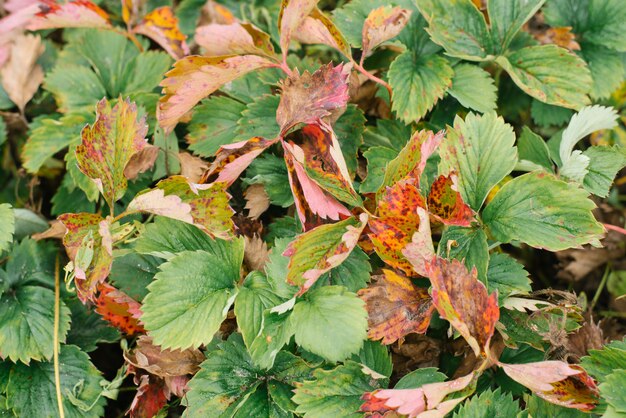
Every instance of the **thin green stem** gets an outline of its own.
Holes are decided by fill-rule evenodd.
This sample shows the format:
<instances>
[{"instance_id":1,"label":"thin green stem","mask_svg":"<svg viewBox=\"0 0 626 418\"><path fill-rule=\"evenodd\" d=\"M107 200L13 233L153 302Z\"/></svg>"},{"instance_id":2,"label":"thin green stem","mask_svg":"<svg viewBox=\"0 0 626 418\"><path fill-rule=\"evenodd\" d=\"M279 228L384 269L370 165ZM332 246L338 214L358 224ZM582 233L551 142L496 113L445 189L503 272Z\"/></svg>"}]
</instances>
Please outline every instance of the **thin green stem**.
<instances>
[{"instance_id":1,"label":"thin green stem","mask_svg":"<svg viewBox=\"0 0 626 418\"><path fill-rule=\"evenodd\" d=\"M609 276L610 270L610 266L608 263L600 283L592 300L590 305L589 310L592 311L596 304L604 288Z\"/></svg>"}]
</instances>

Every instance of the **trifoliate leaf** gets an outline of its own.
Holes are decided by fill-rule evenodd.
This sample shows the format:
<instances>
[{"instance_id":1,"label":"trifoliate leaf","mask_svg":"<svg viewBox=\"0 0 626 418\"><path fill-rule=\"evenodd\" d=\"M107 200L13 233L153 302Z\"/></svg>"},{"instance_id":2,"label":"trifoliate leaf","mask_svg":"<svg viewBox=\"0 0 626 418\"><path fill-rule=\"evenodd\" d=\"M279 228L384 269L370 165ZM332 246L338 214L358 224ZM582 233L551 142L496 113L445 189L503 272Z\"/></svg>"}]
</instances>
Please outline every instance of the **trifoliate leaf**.
<instances>
[{"instance_id":1,"label":"trifoliate leaf","mask_svg":"<svg viewBox=\"0 0 626 418\"><path fill-rule=\"evenodd\" d=\"M514 400L510 393L505 394L501 393L500 389L496 389L495 391L489 390L483 392L479 395L476 395L462 404L458 411L454 413L453 418L504 418L517 416L520 411L519 402Z\"/></svg>"},{"instance_id":2,"label":"trifoliate leaf","mask_svg":"<svg viewBox=\"0 0 626 418\"><path fill-rule=\"evenodd\" d=\"M468 228L451 226L444 231L438 246L438 255L445 258L454 258L458 260L463 261L469 270L476 266L479 280L484 282L487 274L487 267L489 263L489 256L487 238L482 228Z\"/></svg>"},{"instance_id":3,"label":"trifoliate leaf","mask_svg":"<svg viewBox=\"0 0 626 418\"><path fill-rule=\"evenodd\" d=\"M296 412L307 418L325 418L330 417L359 418L363 414L359 412L362 402L361 397L367 392L380 388L379 381L364 373L362 365L350 360L332 370L317 369L313 374L314 380L309 380L297 385L293 399L298 405Z\"/></svg>"},{"instance_id":4,"label":"trifoliate leaf","mask_svg":"<svg viewBox=\"0 0 626 418\"><path fill-rule=\"evenodd\" d=\"M237 122L236 135L234 141L244 141L256 136L272 139L278 136L280 132L280 128L276 120L276 112L279 105L280 97L275 95L265 95L259 97L252 102L248 104L241 114L241 116Z\"/></svg>"},{"instance_id":5,"label":"trifoliate leaf","mask_svg":"<svg viewBox=\"0 0 626 418\"><path fill-rule=\"evenodd\" d=\"M259 333L262 327L263 319L263 314L266 309L279 305L283 299L275 294L266 277L262 272L254 271L247 276L239 290L236 301L234 310L238 326L242 334L246 347L250 348L254 339Z\"/></svg>"},{"instance_id":6,"label":"trifoliate leaf","mask_svg":"<svg viewBox=\"0 0 626 418\"><path fill-rule=\"evenodd\" d=\"M242 112L246 109L245 105L237 101L224 96L218 96L206 99L199 105L195 107L191 121L188 127L189 132L186 138L190 145L189 149L198 155L205 157L213 156L220 146L231 143L236 142L238 125L237 122L241 117Z\"/></svg>"},{"instance_id":7,"label":"trifoliate leaf","mask_svg":"<svg viewBox=\"0 0 626 418\"><path fill-rule=\"evenodd\" d=\"M287 207L293 205L294 201L289 185L287 169L283 159L272 154L264 154L254 159L246 171L246 178L243 180L248 184L262 184L272 204Z\"/></svg>"},{"instance_id":8,"label":"trifoliate leaf","mask_svg":"<svg viewBox=\"0 0 626 418\"><path fill-rule=\"evenodd\" d=\"M564 107L548 104L533 98L531 105L531 115L534 122L542 127L561 126L569 120L573 114L572 110Z\"/></svg>"},{"instance_id":9,"label":"trifoliate leaf","mask_svg":"<svg viewBox=\"0 0 626 418\"><path fill-rule=\"evenodd\" d=\"M200 366L200 370L189 383L189 390L186 394L187 417L223 417L227 416L258 417L290 417L288 410L282 408L288 405L290 410L294 405L289 400L290 392L295 384L310 377L310 368L303 360L286 351L278 353L275 364L270 370L264 371L254 365L239 335L233 334L228 340L219 344L217 349L209 352L206 359Z\"/></svg>"},{"instance_id":10,"label":"trifoliate leaf","mask_svg":"<svg viewBox=\"0 0 626 418\"><path fill-rule=\"evenodd\" d=\"M487 3L487 8L490 24L490 30L493 41L493 48L496 53L503 53L511 43L524 24L538 11L545 2L545 0L533 0L529 1L525 0L489 0Z\"/></svg>"},{"instance_id":11,"label":"trifoliate leaf","mask_svg":"<svg viewBox=\"0 0 626 418\"><path fill-rule=\"evenodd\" d=\"M90 361L89 357L77 347L72 345L63 345L59 355L60 373L60 387L65 415L68 418L95 418L103 416L105 399L102 395L103 388L102 383L106 383L100 373ZM56 416L58 409L56 393L53 362L33 362L28 366L18 363L11 366L7 386L7 404L17 416L30 417Z\"/></svg>"},{"instance_id":12,"label":"trifoliate leaf","mask_svg":"<svg viewBox=\"0 0 626 418\"><path fill-rule=\"evenodd\" d=\"M442 97L447 89L451 86L454 72L446 59L437 55L416 56L413 51L407 50L395 59L390 66L388 75L390 84L393 90L393 97L392 108L398 118L408 124L417 121L425 116Z\"/></svg>"},{"instance_id":13,"label":"trifoliate leaf","mask_svg":"<svg viewBox=\"0 0 626 418\"><path fill-rule=\"evenodd\" d=\"M456 172L458 176L458 188L464 201L475 211L479 210L491 189L512 171L517 161L517 150L514 145L515 135L510 125L506 124L502 118L497 116L494 111L481 116L471 113L463 120L457 116L454 122L454 127L448 130L447 139L442 142L440 149L441 160L439 164L440 172L445 173Z\"/></svg>"},{"instance_id":14,"label":"trifoliate leaf","mask_svg":"<svg viewBox=\"0 0 626 418\"><path fill-rule=\"evenodd\" d=\"M620 147L592 146L582 153L589 159L588 173L585 175L582 186L591 193L600 197L607 197L616 175L626 164L626 154Z\"/></svg>"},{"instance_id":15,"label":"trifoliate leaf","mask_svg":"<svg viewBox=\"0 0 626 418\"><path fill-rule=\"evenodd\" d=\"M626 370L622 369L619 369L607 376L604 381L599 387L602 398L617 412L626 413L626 401L623 395L623 389L626 384Z\"/></svg>"},{"instance_id":16,"label":"trifoliate leaf","mask_svg":"<svg viewBox=\"0 0 626 418\"><path fill-rule=\"evenodd\" d=\"M296 342L303 348L330 361L340 361L357 352L362 346L367 334L367 312L362 301L353 293L340 286L326 286L318 289L313 289L306 293L304 298L297 302L290 317L291 326L295 331Z\"/></svg>"},{"instance_id":17,"label":"trifoliate leaf","mask_svg":"<svg viewBox=\"0 0 626 418\"><path fill-rule=\"evenodd\" d=\"M108 279L110 283L136 301L141 302L147 293L147 287L152 281L155 275L158 271L158 267L163 261L155 256L141 254L136 252L130 252L130 253L114 258L112 267Z\"/></svg>"},{"instance_id":18,"label":"trifoliate leaf","mask_svg":"<svg viewBox=\"0 0 626 418\"><path fill-rule=\"evenodd\" d=\"M418 7L429 25L427 29L433 42L443 47L450 56L472 61L480 61L488 58L492 49L492 41L487 24L483 15L470 0L455 1L451 0L427 0L419 2Z\"/></svg>"},{"instance_id":19,"label":"trifoliate leaf","mask_svg":"<svg viewBox=\"0 0 626 418\"><path fill-rule=\"evenodd\" d=\"M144 299L142 321L155 343L165 348L181 348L198 347L211 341L232 304L237 293L235 285L239 278L239 271L243 258L243 240L234 240L232 244L232 255L226 259L205 251L185 252L178 255L160 267L160 272L155 276L155 280L149 287L149 293Z\"/></svg>"},{"instance_id":20,"label":"trifoliate leaf","mask_svg":"<svg viewBox=\"0 0 626 418\"><path fill-rule=\"evenodd\" d=\"M596 205L587 198L588 194L574 184L565 182L546 172L531 172L516 178L505 184L483 211L483 220L497 240L504 243L519 240L533 247L557 251L590 243L597 243L604 233L604 229L595 219L592 212Z\"/></svg>"},{"instance_id":21,"label":"trifoliate leaf","mask_svg":"<svg viewBox=\"0 0 626 418\"><path fill-rule=\"evenodd\" d=\"M598 45L583 43L582 50L582 56L588 64L593 80L593 86L590 95L595 100L605 99L609 97L611 93L619 88L625 76L626 70L620 53Z\"/></svg>"},{"instance_id":22,"label":"trifoliate leaf","mask_svg":"<svg viewBox=\"0 0 626 418\"><path fill-rule=\"evenodd\" d=\"M452 84L448 92L455 98L465 107L484 113L494 110L496 106L497 94L497 89L491 76L488 72L475 65L469 64L459 64L453 68L454 74L452 80Z\"/></svg>"},{"instance_id":23,"label":"trifoliate leaf","mask_svg":"<svg viewBox=\"0 0 626 418\"><path fill-rule=\"evenodd\" d=\"M54 261L50 256L50 247L37 244L29 238L14 247L9 257L5 270L0 270L0 352L3 358L7 358L14 362L20 361L26 364L33 360L51 359L53 351L54 309L54 291L50 289L52 282ZM60 302L60 320L59 339L63 342L69 329L70 313L64 302Z\"/></svg>"},{"instance_id":24,"label":"trifoliate leaf","mask_svg":"<svg viewBox=\"0 0 626 418\"><path fill-rule=\"evenodd\" d=\"M531 396L526 395L524 398L526 405L527 411L530 417L542 417L542 416L554 418L584 418L589 417L589 414L570 408L563 407L546 401L535 395ZM610 416L603 415L607 418L610 418Z\"/></svg>"},{"instance_id":25,"label":"trifoliate leaf","mask_svg":"<svg viewBox=\"0 0 626 418\"><path fill-rule=\"evenodd\" d=\"M599 350L589 350L589 355L581 359L581 366L601 383L605 381L608 376L618 369L626 369L626 340L615 340Z\"/></svg>"},{"instance_id":26,"label":"trifoliate leaf","mask_svg":"<svg viewBox=\"0 0 626 418\"><path fill-rule=\"evenodd\" d=\"M489 291L497 290L500 302L507 297L520 294L528 294L531 290L529 274L524 268L524 266L518 262L512 257L504 253L492 253L489 259L489 266L487 271L488 287Z\"/></svg>"},{"instance_id":27,"label":"trifoliate leaf","mask_svg":"<svg viewBox=\"0 0 626 418\"><path fill-rule=\"evenodd\" d=\"M519 158L520 162L527 161L544 168L551 172L553 171L553 164L550 156L550 152L546 143L541 137L533 132L526 126L522 129L522 133L517 142Z\"/></svg>"},{"instance_id":28,"label":"trifoliate leaf","mask_svg":"<svg viewBox=\"0 0 626 418\"><path fill-rule=\"evenodd\" d=\"M551 45L529 46L496 58L497 63L506 70L516 84L527 94L545 103L576 109L589 104L590 100L587 95L590 91L592 86L591 74L585 62L580 58L567 50L552 44Z\"/></svg>"},{"instance_id":29,"label":"trifoliate leaf","mask_svg":"<svg viewBox=\"0 0 626 418\"><path fill-rule=\"evenodd\" d=\"M0 255L9 248L13 240L14 231L15 227L15 218L13 209L11 205L7 203L2 203L4 204L0 204Z\"/></svg>"}]
</instances>

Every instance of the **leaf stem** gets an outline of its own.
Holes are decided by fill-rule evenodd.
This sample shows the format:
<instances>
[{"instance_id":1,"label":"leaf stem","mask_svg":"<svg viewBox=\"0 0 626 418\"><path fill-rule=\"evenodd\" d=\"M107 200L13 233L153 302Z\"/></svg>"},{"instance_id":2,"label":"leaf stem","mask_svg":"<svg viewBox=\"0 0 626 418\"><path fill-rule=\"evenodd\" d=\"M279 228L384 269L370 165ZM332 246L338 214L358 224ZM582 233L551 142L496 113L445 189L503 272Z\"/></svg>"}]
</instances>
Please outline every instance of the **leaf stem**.
<instances>
[{"instance_id":1,"label":"leaf stem","mask_svg":"<svg viewBox=\"0 0 626 418\"><path fill-rule=\"evenodd\" d=\"M392 91L391 87L388 83L381 79L375 76L365 69L362 65L358 63L354 60L352 60L353 63L355 68L369 79L381 85L386 88L389 94L390 102L391 104L392 96Z\"/></svg>"},{"instance_id":2,"label":"leaf stem","mask_svg":"<svg viewBox=\"0 0 626 418\"><path fill-rule=\"evenodd\" d=\"M59 256L57 255L55 263L55 290L54 313L53 345L53 354L54 372L56 395L60 418L65 418L61 389L59 362L59 340L58 336L59 332L60 312L60 291L59 268Z\"/></svg>"},{"instance_id":3,"label":"leaf stem","mask_svg":"<svg viewBox=\"0 0 626 418\"><path fill-rule=\"evenodd\" d=\"M591 302L589 309L589 311L592 311L596 304L604 288L609 276L610 269L610 265L608 263L600 283Z\"/></svg>"},{"instance_id":4,"label":"leaf stem","mask_svg":"<svg viewBox=\"0 0 626 418\"><path fill-rule=\"evenodd\" d=\"M611 224L605 223L603 223L603 226L608 229L611 230L618 232L624 235L626 235L626 229Z\"/></svg>"}]
</instances>

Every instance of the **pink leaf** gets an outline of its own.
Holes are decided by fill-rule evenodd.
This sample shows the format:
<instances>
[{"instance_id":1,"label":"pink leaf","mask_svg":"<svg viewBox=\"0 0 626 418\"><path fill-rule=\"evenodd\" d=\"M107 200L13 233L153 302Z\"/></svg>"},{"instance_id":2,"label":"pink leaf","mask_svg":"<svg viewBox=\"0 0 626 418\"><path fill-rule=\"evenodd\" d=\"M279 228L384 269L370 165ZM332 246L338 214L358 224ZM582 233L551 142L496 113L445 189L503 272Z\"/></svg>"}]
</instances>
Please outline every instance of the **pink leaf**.
<instances>
[{"instance_id":1,"label":"pink leaf","mask_svg":"<svg viewBox=\"0 0 626 418\"><path fill-rule=\"evenodd\" d=\"M271 41L270 36L253 25L249 23L234 22L229 24L223 24L213 23L203 26L197 27L194 39L204 50L205 56L241 55L250 54L265 56L269 58L274 58L274 50Z\"/></svg>"},{"instance_id":2,"label":"pink leaf","mask_svg":"<svg viewBox=\"0 0 626 418\"><path fill-rule=\"evenodd\" d=\"M384 42L393 38L399 34L408 22L412 11L398 7L382 6L371 11L365 21L363 26L362 35L363 57L369 56L375 48Z\"/></svg>"},{"instance_id":3,"label":"pink leaf","mask_svg":"<svg viewBox=\"0 0 626 418\"><path fill-rule=\"evenodd\" d=\"M60 4L54 0L40 0L40 11L31 21L26 28L29 30L34 30L83 27L92 28L104 28L111 27L108 14L99 7L90 1L86 0L75 0Z\"/></svg>"},{"instance_id":4,"label":"pink leaf","mask_svg":"<svg viewBox=\"0 0 626 418\"><path fill-rule=\"evenodd\" d=\"M294 33L306 18L310 14L317 4L319 0L282 0L281 7L278 19L278 25L280 32L280 45L284 59L286 59L290 42Z\"/></svg>"},{"instance_id":5,"label":"pink leaf","mask_svg":"<svg viewBox=\"0 0 626 418\"><path fill-rule=\"evenodd\" d=\"M407 244L402 253L411 264L415 272L422 276L427 276L426 264L431 262L435 254L431 233L429 216L425 209L417 207L417 212L419 219L419 225L418 229L413 235L411 243Z\"/></svg>"},{"instance_id":6,"label":"pink leaf","mask_svg":"<svg viewBox=\"0 0 626 418\"><path fill-rule=\"evenodd\" d=\"M294 39L301 43L308 44L324 44L337 50L347 57L351 58L351 48L343 35L335 25L330 18L325 15L319 8L315 7L312 11L310 15L306 17L294 34Z\"/></svg>"},{"instance_id":7,"label":"pink leaf","mask_svg":"<svg viewBox=\"0 0 626 418\"><path fill-rule=\"evenodd\" d=\"M154 189L138 195L128 204L127 211L140 211L168 217L192 224L194 223L191 213L191 207L188 203L184 203L180 197L175 195L166 195L163 189Z\"/></svg>"}]
</instances>

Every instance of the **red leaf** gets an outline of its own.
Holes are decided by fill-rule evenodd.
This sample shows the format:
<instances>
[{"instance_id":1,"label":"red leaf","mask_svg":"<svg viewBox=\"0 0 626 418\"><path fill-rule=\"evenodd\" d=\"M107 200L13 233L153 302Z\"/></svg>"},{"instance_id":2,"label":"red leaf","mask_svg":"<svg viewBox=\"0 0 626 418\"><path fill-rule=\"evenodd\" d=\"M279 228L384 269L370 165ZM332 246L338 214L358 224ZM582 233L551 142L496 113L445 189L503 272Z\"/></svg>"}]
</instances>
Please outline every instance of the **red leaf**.
<instances>
[{"instance_id":1,"label":"red leaf","mask_svg":"<svg viewBox=\"0 0 626 418\"><path fill-rule=\"evenodd\" d=\"M167 388L164 380L150 375L143 375L135 379L136 384L138 384L138 388L130 408L129 413L131 418L154 418L158 413L167 403L170 397L170 393Z\"/></svg>"},{"instance_id":2,"label":"red leaf","mask_svg":"<svg viewBox=\"0 0 626 418\"><path fill-rule=\"evenodd\" d=\"M75 28L79 27L98 28L111 27L108 14L99 7L90 1L86 0L76 0L61 4L54 0L40 0L40 11L31 21L26 28L29 30L35 30L65 28Z\"/></svg>"},{"instance_id":3,"label":"red leaf","mask_svg":"<svg viewBox=\"0 0 626 418\"><path fill-rule=\"evenodd\" d=\"M238 55L251 54L265 56L269 58L274 58L274 49L269 35L250 23L233 22L229 24L224 24L212 23L208 25L197 27L194 39L204 50L204 55L209 56Z\"/></svg>"},{"instance_id":4,"label":"red leaf","mask_svg":"<svg viewBox=\"0 0 626 418\"><path fill-rule=\"evenodd\" d=\"M434 308L431 298L426 289L415 286L410 279L385 269L383 275L375 277L376 281L367 288L361 290L357 293L367 304L369 328L368 337L372 340L378 340L382 338L382 344L390 344L402 338L410 333L423 333L427 331Z\"/></svg>"},{"instance_id":5,"label":"red leaf","mask_svg":"<svg viewBox=\"0 0 626 418\"><path fill-rule=\"evenodd\" d=\"M530 389L536 394L547 401L564 407L578 409L588 412L594 409L598 402L599 393L595 382L580 366L567 364L561 361L544 361L535 363L517 364L498 363L509 377Z\"/></svg>"},{"instance_id":6,"label":"red leaf","mask_svg":"<svg viewBox=\"0 0 626 418\"><path fill-rule=\"evenodd\" d=\"M350 67L343 64L335 66L330 63L323 66L312 74L307 71L300 75L296 69L295 74L285 79L280 85L281 91L281 100L276 114L276 118L283 134L298 124L318 124L321 120L334 114L339 114L344 111L349 99L347 79L350 73Z\"/></svg>"},{"instance_id":7,"label":"red leaf","mask_svg":"<svg viewBox=\"0 0 626 418\"><path fill-rule=\"evenodd\" d=\"M182 117L198 102L218 89L223 85L253 70L275 66L273 62L265 58L254 55L209 57L191 55L183 58L175 63L173 69L165 74L166 78L161 83L163 90L164 96L160 98L157 111L157 117L160 125L166 132L170 132Z\"/></svg>"},{"instance_id":8,"label":"red leaf","mask_svg":"<svg viewBox=\"0 0 626 418\"><path fill-rule=\"evenodd\" d=\"M442 175L438 177L432 185L427 199L429 212L434 218L447 225L453 225L469 227L471 222L475 220L473 211L468 205L464 203L457 186L457 177L455 173L451 173L447 176Z\"/></svg>"},{"instance_id":9,"label":"red leaf","mask_svg":"<svg viewBox=\"0 0 626 418\"><path fill-rule=\"evenodd\" d=\"M497 296L497 292L488 295L486 286L477 279L477 272L474 267L470 273L462 262L455 259L450 261L435 256L430 263L426 264L426 273L432 284L432 294L433 302L441 317L449 321L454 327L466 340L478 356L487 354L489 342L494 332L495 325L499 318L499 310Z\"/></svg>"},{"instance_id":10,"label":"red leaf","mask_svg":"<svg viewBox=\"0 0 626 418\"><path fill-rule=\"evenodd\" d=\"M97 214L81 213L77 214L65 214L58 217L67 230L63 240L68 256L74 263L75 283L78 297L83 302L93 299L98 284L103 282L109 275L113 259L112 254L112 239L109 229L110 223ZM92 257L85 259L76 256L80 254L80 250L87 253L93 253Z\"/></svg>"},{"instance_id":11,"label":"red leaf","mask_svg":"<svg viewBox=\"0 0 626 418\"><path fill-rule=\"evenodd\" d=\"M418 189L411 181L401 181L390 187L386 191L381 197L378 207L378 218L374 218L369 221L370 232L369 236L377 253L385 263L395 268L400 269L410 276L415 275L412 265L401 252L411 241L414 233L418 231L420 224L420 218L416 209L426 207L425 202Z\"/></svg>"},{"instance_id":12,"label":"red leaf","mask_svg":"<svg viewBox=\"0 0 626 418\"><path fill-rule=\"evenodd\" d=\"M170 6L164 6L155 9L146 15L133 30L133 32L147 36L159 44L164 49L175 59L179 59L190 53L189 48L185 42L186 37L180 30L178 24L178 20Z\"/></svg>"},{"instance_id":13,"label":"red leaf","mask_svg":"<svg viewBox=\"0 0 626 418\"><path fill-rule=\"evenodd\" d=\"M145 332L144 327L139 323L141 305L125 293L106 283L102 283L98 285L99 294L95 301L96 306L95 310L106 320L114 326L128 335Z\"/></svg>"}]
</instances>

